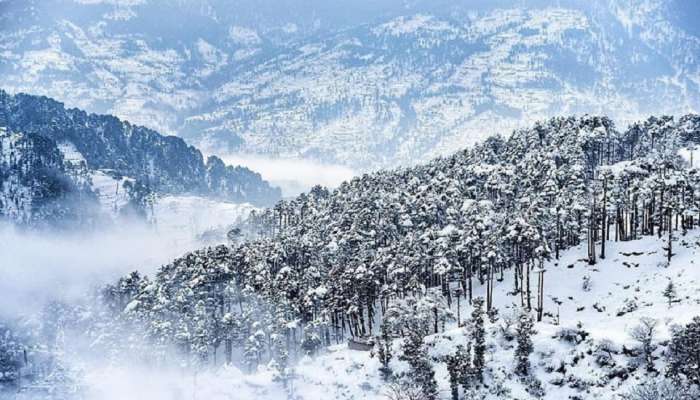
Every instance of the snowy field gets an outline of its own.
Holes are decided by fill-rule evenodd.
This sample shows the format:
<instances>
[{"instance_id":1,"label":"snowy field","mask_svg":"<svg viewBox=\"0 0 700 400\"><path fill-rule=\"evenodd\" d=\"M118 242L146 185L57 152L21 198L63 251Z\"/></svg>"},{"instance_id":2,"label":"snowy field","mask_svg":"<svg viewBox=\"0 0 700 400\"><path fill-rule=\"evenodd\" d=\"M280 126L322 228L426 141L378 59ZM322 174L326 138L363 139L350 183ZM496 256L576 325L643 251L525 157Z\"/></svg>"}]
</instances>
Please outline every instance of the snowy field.
<instances>
[{"instance_id":1,"label":"snowy field","mask_svg":"<svg viewBox=\"0 0 700 400\"><path fill-rule=\"evenodd\" d=\"M189 251L205 245L225 243L225 235L228 227L246 217L255 207L246 203L236 203L213 200L205 197L180 195L176 196L170 195L159 198L154 207L155 228L157 232L165 232L180 244L184 244Z\"/></svg>"}]
</instances>

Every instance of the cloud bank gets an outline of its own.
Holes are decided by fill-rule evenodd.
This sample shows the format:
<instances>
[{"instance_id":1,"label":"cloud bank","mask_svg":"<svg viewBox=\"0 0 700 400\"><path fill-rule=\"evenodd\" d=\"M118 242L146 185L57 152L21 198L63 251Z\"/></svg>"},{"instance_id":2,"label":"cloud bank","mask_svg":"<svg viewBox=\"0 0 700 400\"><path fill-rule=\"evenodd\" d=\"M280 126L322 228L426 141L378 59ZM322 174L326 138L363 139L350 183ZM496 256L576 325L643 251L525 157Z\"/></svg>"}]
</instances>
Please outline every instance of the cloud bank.
<instances>
[{"instance_id":1,"label":"cloud bank","mask_svg":"<svg viewBox=\"0 0 700 400\"><path fill-rule=\"evenodd\" d=\"M291 197L307 191L315 185L319 185L334 188L357 175L356 171L342 165L321 163L313 160L296 158L270 158L259 156L252 156L236 154L220 156L227 164L244 166L261 174L263 178L272 184L281 188L285 197Z\"/></svg>"}]
</instances>

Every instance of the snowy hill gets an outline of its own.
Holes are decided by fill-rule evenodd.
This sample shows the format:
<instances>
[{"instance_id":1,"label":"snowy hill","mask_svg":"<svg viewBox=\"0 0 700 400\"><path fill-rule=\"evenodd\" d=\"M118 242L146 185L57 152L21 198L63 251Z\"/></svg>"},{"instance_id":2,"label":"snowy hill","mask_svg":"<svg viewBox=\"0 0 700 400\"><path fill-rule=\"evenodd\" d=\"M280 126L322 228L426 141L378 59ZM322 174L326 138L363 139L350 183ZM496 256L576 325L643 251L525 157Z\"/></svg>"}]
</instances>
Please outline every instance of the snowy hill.
<instances>
[{"instance_id":1,"label":"snowy hill","mask_svg":"<svg viewBox=\"0 0 700 400\"><path fill-rule=\"evenodd\" d=\"M22 225L39 226L44 225L81 226L85 227L99 225L100 214L117 215L125 213L146 214L153 211L152 206L158 196L189 194L223 201L261 205L271 205L281 197L279 189L272 187L256 173L245 168L229 166L215 156L208 157L206 161L198 150L188 145L180 138L161 135L148 129L132 125L112 117L89 114L76 109L65 109L62 104L46 98L26 95L10 95L0 90L0 192L0 217Z\"/></svg>"},{"instance_id":2,"label":"snowy hill","mask_svg":"<svg viewBox=\"0 0 700 400\"><path fill-rule=\"evenodd\" d=\"M486 322L487 362L494 370L487 380L489 387L503 386L504 394L484 397L493 400L516 399L584 399L621 400L635 386L648 381L654 376L637 367L639 359L632 355L639 344L630 335L643 317L656 320L654 363L659 370L663 370L673 327L690 323L692 317L700 315L700 267L700 233L697 229L678 239L676 257L667 265L663 252L664 240L653 237L627 242L611 243L609 256L594 266L587 265L585 245L567 250L558 261L545 263L545 310L553 315L535 324L534 351L531 359L535 376L543 383L545 397L530 396L513 372L515 342L503 339L504 319L518 313L520 300L513 294L512 275L506 274L504 281L497 284L494 296L500 319L494 323ZM380 363L375 354L348 349L345 343L328 348L325 353L313 358L303 358L295 368L294 393L299 399L387 399L388 388L381 378ZM221 400L230 399L249 399L274 400L286 398L286 392L273 378L276 372L266 367L249 376L237 368L229 367L216 372L209 372L200 376L196 386L163 374L147 375L154 398L162 398L161 393L176 393L183 396ZM106 368L87 374L93 398L113 399L115 390L120 396L139 397L143 382L135 376L140 372ZM457 345L469 343L469 330L452 322L442 333L426 337L430 355L437 360L454 352ZM436 378L439 383L440 399L449 399L448 373L443 363L436 362ZM663 293L669 282L674 282L677 298L670 306ZM390 366L396 373L410 369L405 362L394 360ZM467 304L462 304L461 316L468 316L473 308ZM476 290L477 296L486 296L482 287ZM400 340L393 344L396 352L400 353ZM588 289L584 289L584 281L590 282ZM638 307L631 311L631 303ZM611 349L609 354L600 349ZM125 388L122 382L131 382Z\"/></svg>"},{"instance_id":3,"label":"snowy hill","mask_svg":"<svg viewBox=\"0 0 700 400\"><path fill-rule=\"evenodd\" d=\"M592 116L550 119L424 165L363 175L330 190L320 187L269 208L252 212L227 232L228 243L185 253L147 276L135 271L72 303L51 303L37 315L16 317L1 326L0 365L6 372L2 386L37 396L43 384L70 397L106 398L115 391L121 397L293 398L400 399L626 399L697 399L700 332L697 254L700 249L700 175L695 160L700 137L700 116L690 116L651 118L620 132L609 118ZM653 397L622 396L649 391ZM147 392L140 392L145 378L149 383Z\"/></svg>"},{"instance_id":4,"label":"snowy hill","mask_svg":"<svg viewBox=\"0 0 700 400\"><path fill-rule=\"evenodd\" d=\"M388 0L384 2L356 1L331 5L321 1L237 2L234 10L227 0L173 1L165 9L153 1L102 1L55 0L44 2L7 0L1 3L0 66L5 90L45 94L89 111L112 114L166 133L176 133L210 153L226 152L304 158L347 165L362 170L409 164L450 153L494 133L528 125L538 118L575 113L605 113L622 122L645 118L648 114L697 112L700 107L700 40L696 25L699 9L689 0L632 0L560 1L555 5L541 0L456 2Z\"/></svg>"}]
</instances>

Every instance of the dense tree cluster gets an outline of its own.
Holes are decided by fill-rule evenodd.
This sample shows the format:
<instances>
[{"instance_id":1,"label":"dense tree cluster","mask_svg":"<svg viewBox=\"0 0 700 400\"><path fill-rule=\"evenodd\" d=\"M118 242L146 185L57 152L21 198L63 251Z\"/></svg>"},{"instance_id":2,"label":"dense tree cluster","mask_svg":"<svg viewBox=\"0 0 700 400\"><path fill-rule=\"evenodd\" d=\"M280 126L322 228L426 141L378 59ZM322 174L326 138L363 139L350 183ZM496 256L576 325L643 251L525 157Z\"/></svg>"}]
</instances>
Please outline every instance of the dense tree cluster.
<instances>
[{"instance_id":1,"label":"dense tree cluster","mask_svg":"<svg viewBox=\"0 0 700 400\"><path fill-rule=\"evenodd\" d=\"M0 390L7 386L13 385L18 381L21 367L23 366L25 352L24 343L20 338L16 337L15 333L7 327L0 325Z\"/></svg>"},{"instance_id":2,"label":"dense tree cluster","mask_svg":"<svg viewBox=\"0 0 700 400\"><path fill-rule=\"evenodd\" d=\"M684 376L687 380L696 385L700 385L700 352L697 351L700 349L700 317L695 317L690 323L676 331L673 336L669 349L669 375L673 377Z\"/></svg>"},{"instance_id":3,"label":"dense tree cluster","mask_svg":"<svg viewBox=\"0 0 700 400\"><path fill-rule=\"evenodd\" d=\"M418 326L426 334L439 331L453 315L459 299L472 303L474 285L486 286L485 310L493 309L493 282L505 280L505 271L511 271L513 290L523 308L541 312L544 272L541 267L545 259L559 256L560 250L584 242L589 242L589 263L605 256L606 240L632 240L643 235L680 235L699 222L700 182L696 169L690 169L678 152L683 146L700 140L700 116L689 115L677 121L670 117L652 118L620 133L609 119L600 117L556 118L516 132L509 138L493 137L476 147L426 165L393 171L384 171L355 178L332 192L320 187L254 215L235 231L250 236L245 242L192 252L164 267L151 281L143 279L128 296L128 315L143 322L157 344L175 339L175 344L204 364L222 360L243 359L250 370L271 359L284 366L289 359L317 352L319 348L353 337L378 336L381 320L389 321L390 335L408 338ZM481 369L483 345L478 343L472 349ZM669 239L668 258L673 255Z\"/></svg>"},{"instance_id":4,"label":"dense tree cluster","mask_svg":"<svg viewBox=\"0 0 700 400\"><path fill-rule=\"evenodd\" d=\"M10 132L0 126L0 219L8 219L23 225L58 225L64 221L81 222L95 215L95 210L89 206L96 198L90 189L85 170L77 168L69 173L64 163L64 159L52 140L39 136L31 136Z\"/></svg>"},{"instance_id":5,"label":"dense tree cluster","mask_svg":"<svg viewBox=\"0 0 700 400\"><path fill-rule=\"evenodd\" d=\"M391 339L402 338L402 353L395 358L406 361L426 398L435 398L434 374L427 355L424 338L443 329L457 315L459 302L471 304L470 345L444 360L448 366L453 394L480 383L486 368L484 322L496 317L492 290L497 281L512 286L511 294L526 312L515 321L517 345L514 369L519 375L528 376L534 317L543 318L544 262L572 245L588 243L588 262L606 257L606 241L629 241L646 234L668 237L666 255L672 258L672 237L682 235L700 221L700 175L678 153L687 144L700 142L700 116L689 115L677 121L670 117L652 118L620 133L609 119L600 117L556 118L513 133L509 138L493 137L476 147L422 166L365 175L345 183L333 192L320 187L254 215L230 234L236 243L194 251L164 266L151 279L133 273L100 293L108 307L100 317L144 330L109 330L108 335L147 335L150 347L142 354L157 363L168 362L172 346L192 366L198 368L230 362L250 371L267 362L277 370L277 378L285 384L294 376L289 370L294 360L351 337L358 340L377 335L384 378L390 379ZM476 285L485 288L483 301L474 294Z\"/></svg>"},{"instance_id":6,"label":"dense tree cluster","mask_svg":"<svg viewBox=\"0 0 700 400\"><path fill-rule=\"evenodd\" d=\"M269 206L281 198L281 189L269 185L260 175L246 168L229 166L213 155L204 160L202 153L178 137L162 135L154 131L124 122L112 116L89 114L76 109L67 109L60 103L47 98L22 94L12 95L0 90L0 152L0 216L16 223L36 225L33 220L55 220L74 224L93 215L80 212L85 202L76 201L86 193L95 197L89 190L89 171L102 170L117 178L129 177L134 180L134 206L142 202L146 192L165 194L189 193L219 198L230 201L247 202L260 206ZM69 143L84 158L80 162L67 163L60 147ZM15 203L26 207L18 212Z\"/></svg>"}]
</instances>

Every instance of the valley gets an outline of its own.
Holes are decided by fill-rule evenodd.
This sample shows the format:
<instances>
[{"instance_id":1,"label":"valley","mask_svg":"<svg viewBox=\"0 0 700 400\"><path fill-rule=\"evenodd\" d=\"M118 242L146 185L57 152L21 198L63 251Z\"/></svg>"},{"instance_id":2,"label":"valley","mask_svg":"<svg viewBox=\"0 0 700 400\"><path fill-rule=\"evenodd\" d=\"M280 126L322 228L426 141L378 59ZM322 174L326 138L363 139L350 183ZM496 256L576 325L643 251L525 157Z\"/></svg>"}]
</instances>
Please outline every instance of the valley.
<instances>
[{"instance_id":1,"label":"valley","mask_svg":"<svg viewBox=\"0 0 700 400\"><path fill-rule=\"evenodd\" d=\"M700 398L700 53L699 7L689 0L235 0L0 0L0 400L317 400L696 400Z\"/></svg>"}]
</instances>

